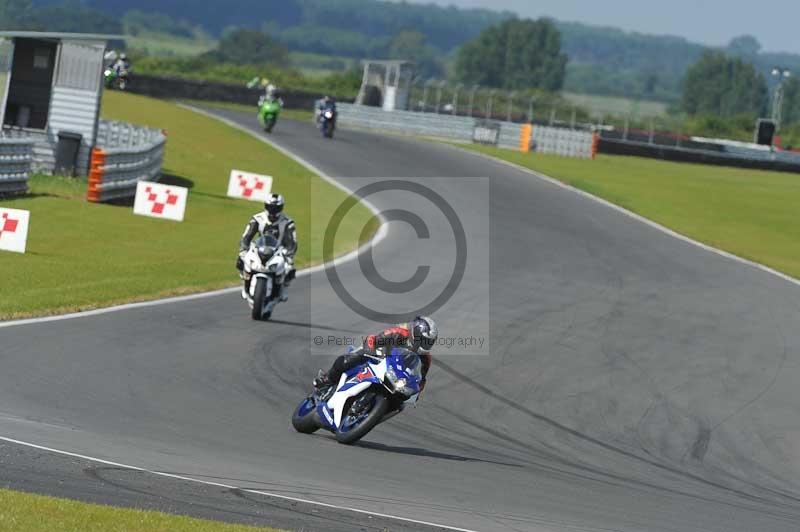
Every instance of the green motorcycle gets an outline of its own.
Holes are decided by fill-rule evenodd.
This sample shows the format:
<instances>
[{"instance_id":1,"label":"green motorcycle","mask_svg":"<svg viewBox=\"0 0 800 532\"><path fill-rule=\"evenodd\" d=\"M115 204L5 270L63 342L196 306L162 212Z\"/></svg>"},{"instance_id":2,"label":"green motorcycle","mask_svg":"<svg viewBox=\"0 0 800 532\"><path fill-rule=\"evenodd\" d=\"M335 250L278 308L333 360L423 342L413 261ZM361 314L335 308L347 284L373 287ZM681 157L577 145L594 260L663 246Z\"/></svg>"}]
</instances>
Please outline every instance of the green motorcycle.
<instances>
[{"instance_id":1,"label":"green motorcycle","mask_svg":"<svg viewBox=\"0 0 800 532\"><path fill-rule=\"evenodd\" d=\"M259 102L258 118L265 132L270 134L276 123L282 106L279 99L268 99L263 97Z\"/></svg>"},{"instance_id":2,"label":"green motorcycle","mask_svg":"<svg viewBox=\"0 0 800 532\"><path fill-rule=\"evenodd\" d=\"M108 66L104 71L104 78L105 86L110 89L115 88L123 91L126 89L128 81L127 70L119 71L112 66Z\"/></svg>"}]
</instances>

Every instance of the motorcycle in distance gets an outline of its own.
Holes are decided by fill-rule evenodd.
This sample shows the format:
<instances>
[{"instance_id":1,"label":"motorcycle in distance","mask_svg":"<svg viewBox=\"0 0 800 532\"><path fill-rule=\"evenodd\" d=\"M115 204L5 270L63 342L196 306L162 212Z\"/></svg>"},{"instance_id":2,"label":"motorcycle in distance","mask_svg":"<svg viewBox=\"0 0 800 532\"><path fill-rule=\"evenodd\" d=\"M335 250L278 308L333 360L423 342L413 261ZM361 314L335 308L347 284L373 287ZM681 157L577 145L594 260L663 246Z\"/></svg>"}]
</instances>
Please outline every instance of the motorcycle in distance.
<instances>
[{"instance_id":1,"label":"motorcycle in distance","mask_svg":"<svg viewBox=\"0 0 800 532\"><path fill-rule=\"evenodd\" d=\"M344 444L351 444L361 439L376 426L404 410L407 406L416 404L422 379L422 365L419 356L408 349L395 347L386 357L375 357L365 364L354 368L343 374L333 393L327 400L316 390L299 404L292 416L293 427L299 432L310 434L322 429L332 432L337 441Z\"/></svg>"},{"instance_id":2,"label":"motorcycle in distance","mask_svg":"<svg viewBox=\"0 0 800 532\"><path fill-rule=\"evenodd\" d=\"M333 138L336 118L334 109L327 107L320 110L318 117L319 126L323 136L326 138Z\"/></svg>"},{"instance_id":3,"label":"motorcycle in distance","mask_svg":"<svg viewBox=\"0 0 800 532\"><path fill-rule=\"evenodd\" d=\"M285 250L273 236L265 235L253 241L242 259L244 263L243 277L245 289L243 296L250 306L252 319L259 321L269 319L275 307L280 301L280 291L288 271Z\"/></svg>"},{"instance_id":4,"label":"motorcycle in distance","mask_svg":"<svg viewBox=\"0 0 800 532\"><path fill-rule=\"evenodd\" d=\"M104 71L104 79L106 87L110 89L115 88L122 91L126 89L128 82L128 72L125 70L116 70L113 66L109 66Z\"/></svg>"},{"instance_id":5,"label":"motorcycle in distance","mask_svg":"<svg viewBox=\"0 0 800 532\"><path fill-rule=\"evenodd\" d=\"M269 98L263 96L259 99L258 106L259 107L258 116L259 120L265 132L270 134L276 123L281 110L281 103L279 99Z\"/></svg>"}]
</instances>

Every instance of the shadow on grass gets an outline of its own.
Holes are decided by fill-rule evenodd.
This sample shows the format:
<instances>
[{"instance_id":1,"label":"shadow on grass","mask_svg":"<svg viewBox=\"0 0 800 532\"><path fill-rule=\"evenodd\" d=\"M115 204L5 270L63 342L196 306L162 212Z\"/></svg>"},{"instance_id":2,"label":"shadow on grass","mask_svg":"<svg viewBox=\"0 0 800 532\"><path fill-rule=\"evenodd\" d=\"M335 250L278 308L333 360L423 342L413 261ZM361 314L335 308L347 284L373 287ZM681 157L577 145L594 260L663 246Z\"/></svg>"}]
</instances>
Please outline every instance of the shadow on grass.
<instances>
[{"instance_id":1,"label":"shadow on grass","mask_svg":"<svg viewBox=\"0 0 800 532\"><path fill-rule=\"evenodd\" d=\"M194 182L189 179L184 177L171 174L164 174L158 182L167 185L183 187L191 190L194 186Z\"/></svg>"},{"instance_id":2,"label":"shadow on grass","mask_svg":"<svg viewBox=\"0 0 800 532\"><path fill-rule=\"evenodd\" d=\"M67 196L61 196L57 194L49 193L40 193L42 192L32 193L28 192L26 193L18 193L6 195L0 194L0 201L4 202L12 202L20 200L25 200L41 198L50 198L73 199Z\"/></svg>"},{"instance_id":3,"label":"shadow on grass","mask_svg":"<svg viewBox=\"0 0 800 532\"><path fill-rule=\"evenodd\" d=\"M200 196L212 198L217 199L233 201L238 201L234 198L232 198L225 195L203 192L193 192L193 196Z\"/></svg>"}]
</instances>

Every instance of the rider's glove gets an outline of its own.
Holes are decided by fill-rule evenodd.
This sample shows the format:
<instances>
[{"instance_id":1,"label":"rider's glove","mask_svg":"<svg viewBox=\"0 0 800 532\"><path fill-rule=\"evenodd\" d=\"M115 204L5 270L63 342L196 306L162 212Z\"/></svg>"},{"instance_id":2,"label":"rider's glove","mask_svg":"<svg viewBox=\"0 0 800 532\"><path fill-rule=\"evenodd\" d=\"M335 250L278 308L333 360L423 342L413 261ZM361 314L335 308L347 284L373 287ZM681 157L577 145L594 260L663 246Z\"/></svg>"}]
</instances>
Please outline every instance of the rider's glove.
<instances>
[{"instance_id":1,"label":"rider's glove","mask_svg":"<svg viewBox=\"0 0 800 532\"><path fill-rule=\"evenodd\" d=\"M364 355L370 358L377 360L382 360L386 355L383 347L378 347L371 352L368 350L364 350Z\"/></svg>"}]
</instances>

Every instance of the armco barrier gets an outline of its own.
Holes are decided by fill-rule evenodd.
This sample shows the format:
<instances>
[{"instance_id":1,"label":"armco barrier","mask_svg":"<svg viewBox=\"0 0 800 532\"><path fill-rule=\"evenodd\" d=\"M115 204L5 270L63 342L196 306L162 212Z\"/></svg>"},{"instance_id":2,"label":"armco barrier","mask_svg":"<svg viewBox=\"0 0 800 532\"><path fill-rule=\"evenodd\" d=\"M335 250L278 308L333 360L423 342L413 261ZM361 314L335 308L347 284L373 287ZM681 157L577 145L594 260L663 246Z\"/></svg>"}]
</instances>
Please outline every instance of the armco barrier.
<instances>
[{"instance_id":1,"label":"armco barrier","mask_svg":"<svg viewBox=\"0 0 800 532\"><path fill-rule=\"evenodd\" d=\"M542 126L532 126L532 143L531 150L540 153L557 155L566 157L592 159L596 153L596 135L592 132Z\"/></svg>"},{"instance_id":2,"label":"armco barrier","mask_svg":"<svg viewBox=\"0 0 800 532\"><path fill-rule=\"evenodd\" d=\"M757 152L753 150L742 150L722 151L718 148L712 150L663 145L612 139L603 137L599 140L599 153L655 158L673 161L766 170L773 170L791 172L800 172L800 155L789 152Z\"/></svg>"},{"instance_id":3,"label":"armco barrier","mask_svg":"<svg viewBox=\"0 0 800 532\"><path fill-rule=\"evenodd\" d=\"M33 157L34 140L29 139L9 138L0 138L0 196L24 193L29 189L27 183L30 175Z\"/></svg>"},{"instance_id":4,"label":"armco barrier","mask_svg":"<svg viewBox=\"0 0 800 532\"><path fill-rule=\"evenodd\" d=\"M468 142L473 141L473 132L477 119L469 117L396 110L392 111L385 111L380 108L360 105L337 103L338 115L337 121L340 125L420 136L438 137ZM517 147L519 143L519 124L510 124L512 131L509 131L508 123L498 123L501 128L498 138L498 145L504 144L508 147Z\"/></svg>"},{"instance_id":5,"label":"armco barrier","mask_svg":"<svg viewBox=\"0 0 800 532\"><path fill-rule=\"evenodd\" d=\"M55 165L55 144L51 140L46 131L40 131L4 126L2 133L2 138L9 139L17 139L32 143L32 151L31 172L49 174L53 172Z\"/></svg>"},{"instance_id":6,"label":"armco barrier","mask_svg":"<svg viewBox=\"0 0 800 532\"><path fill-rule=\"evenodd\" d=\"M379 108L352 104L338 104L338 120L340 125L420 136L436 137L466 142L473 142L475 128L486 128L485 121L470 117L407 111L385 111ZM593 132L492 120L493 127L499 127L496 144L502 148L517 150L525 152L532 151L569 157L592 158L596 152L596 137Z\"/></svg>"},{"instance_id":7,"label":"armco barrier","mask_svg":"<svg viewBox=\"0 0 800 532\"><path fill-rule=\"evenodd\" d=\"M142 181L155 181L160 177L166 141L166 137L162 131L118 122L101 121L98 137L98 144L94 149L91 157L87 200L95 202L101 202L135 196L137 182Z\"/></svg>"}]
</instances>

